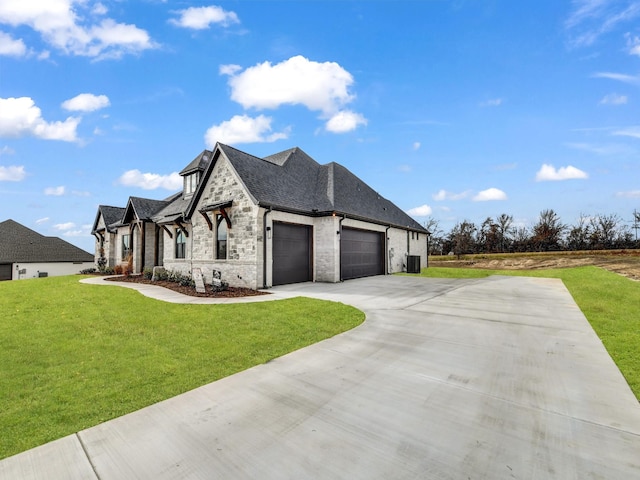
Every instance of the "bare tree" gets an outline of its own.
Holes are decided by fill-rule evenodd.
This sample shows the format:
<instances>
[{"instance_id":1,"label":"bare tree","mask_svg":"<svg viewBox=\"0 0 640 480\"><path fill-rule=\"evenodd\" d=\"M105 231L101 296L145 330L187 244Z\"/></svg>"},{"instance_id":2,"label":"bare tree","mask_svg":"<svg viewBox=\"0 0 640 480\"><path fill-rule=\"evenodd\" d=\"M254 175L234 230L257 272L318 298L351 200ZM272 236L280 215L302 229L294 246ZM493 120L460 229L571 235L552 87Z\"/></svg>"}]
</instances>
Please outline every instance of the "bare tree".
<instances>
[{"instance_id":1,"label":"bare tree","mask_svg":"<svg viewBox=\"0 0 640 480\"><path fill-rule=\"evenodd\" d=\"M505 252L509 245L510 241L510 237L512 233L513 229L512 225L513 223L513 216L504 213L496 218L496 222L498 226L498 230L500 247L500 252Z\"/></svg>"},{"instance_id":2,"label":"bare tree","mask_svg":"<svg viewBox=\"0 0 640 480\"><path fill-rule=\"evenodd\" d=\"M590 228L588 222L589 217L581 213L576 224L570 228L567 237L567 248L570 250L584 250L589 248Z\"/></svg>"},{"instance_id":3,"label":"bare tree","mask_svg":"<svg viewBox=\"0 0 640 480\"><path fill-rule=\"evenodd\" d=\"M613 214L609 215L600 215L590 218L591 236L591 248L596 249L610 249L614 247L614 243L617 235L617 229L622 220L617 215Z\"/></svg>"},{"instance_id":4,"label":"bare tree","mask_svg":"<svg viewBox=\"0 0 640 480\"><path fill-rule=\"evenodd\" d=\"M461 254L472 253L475 241L474 243L474 234L477 229L473 223L466 220L464 220L455 225L449 235L449 239L452 243L453 251L460 259Z\"/></svg>"},{"instance_id":5,"label":"bare tree","mask_svg":"<svg viewBox=\"0 0 640 480\"><path fill-rule=\"evenodd\" d=\"M534 225L532 239L533 245L537 251L553 251L561 249L562 232L567 228L560 220L559 216L551 209L541 211L538 222Z\"/></svg>"},{"instance_id":6,"label":"bare tree","mask_svg":"<svg viewBox=\"0 0 640 480\"><path fill-rule=\"evenodd\" d=\"M429 245L430 250L429 254L443 254L443 231L439 225L439 221L432 217L428 217L424 223L424 227L430 232L430 236Z\"/></svg>"},{"instance_id":7,"label":"bare tree","mask_svg":"<svg viewBox=\"0 0 640 480\"><path fill-rule=\"evenodd\" d=\"M498 251L500 244L499 227L491 217L487 217L484 222L483 222L477 235L477 251L480 252L494 253Z\"/></svg>"},{"instance_id":8,"label":"bare tree","mask_svg":"<svg viewBox=\"0 0 640 480\"><path fill-rule=\"evenodd\" d=\"M525 252L531 250L531 238L529 230L526 227L522 226L514 229L513 240L513 245L514 251L519 252Z\"/></svg>"}]
</instances>

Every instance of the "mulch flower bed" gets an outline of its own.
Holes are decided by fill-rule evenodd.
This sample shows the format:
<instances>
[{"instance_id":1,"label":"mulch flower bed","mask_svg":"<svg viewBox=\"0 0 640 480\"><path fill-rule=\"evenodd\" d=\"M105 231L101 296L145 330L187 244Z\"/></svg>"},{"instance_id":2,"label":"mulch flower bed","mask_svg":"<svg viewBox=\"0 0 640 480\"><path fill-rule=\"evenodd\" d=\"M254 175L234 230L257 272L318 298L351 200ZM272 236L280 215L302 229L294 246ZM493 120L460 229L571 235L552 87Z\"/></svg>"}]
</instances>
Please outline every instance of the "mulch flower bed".
<instances>
[{"instance_id":1,"label":"mulch flower bed","mask_svg":"<svg viewBox=\"0 0 640 480\"><path fill-rule=\"evenodd\" d=\"M125 282L147 284L159 286L187 295L198 297L225 298L233 298L250 296L267 295L268 293L246 288L229 287L225 290L221 291L214 291L210 285L205 285L206 289L206 293L197 293L195 287L183 286L175 282L163 281L152 281L143 277L142 275L130 275L126 276L111 277L104 279L111 281Z\"/></svg>"}]
</instances>

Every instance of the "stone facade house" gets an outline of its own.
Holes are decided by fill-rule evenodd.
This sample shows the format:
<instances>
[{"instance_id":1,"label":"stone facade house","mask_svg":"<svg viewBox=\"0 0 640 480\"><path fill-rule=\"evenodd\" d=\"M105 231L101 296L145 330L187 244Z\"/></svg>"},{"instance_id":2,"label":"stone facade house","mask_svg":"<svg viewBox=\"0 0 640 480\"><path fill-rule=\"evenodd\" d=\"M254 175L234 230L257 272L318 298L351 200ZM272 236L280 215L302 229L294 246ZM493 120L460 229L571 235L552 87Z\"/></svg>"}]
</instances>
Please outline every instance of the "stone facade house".
<instances>
[{"instance_id":1,"label":"stone facade house","mask_svg":"<svg viewBox=\"0 0 640 480\"><path fill-rule=\"evenodd\" d=\"M77 274L82 270L94 267L94 257L88 252L57 237L44 236L12 220L8 219L0 223L0 281Z\"/></svg>"},{"instance_id":2,"label":"stone facade house","mask_svg":"<svg viewBox=\"0 0 640 480\"><path fill-rule=\"evenodd\" d=\"M275 285L310 281L337 282L353 278L406 271L409 264L426 265L428 231L391 202L382 197L347 169L336 163L321 165L297 147L260 159L224 144L217 144L213 151L205 150L182 170L183 191L163 200L152 200L130 197L125 208L100 206L93 229L96 240L96 258L105 257L109 265L124 262L131 254L135 273L156 265L189 274L195 268L201 269L206 282L211 283L213 270L221 271L222 279L233 286L257 289Z\"/></svg>"}]
</instances>

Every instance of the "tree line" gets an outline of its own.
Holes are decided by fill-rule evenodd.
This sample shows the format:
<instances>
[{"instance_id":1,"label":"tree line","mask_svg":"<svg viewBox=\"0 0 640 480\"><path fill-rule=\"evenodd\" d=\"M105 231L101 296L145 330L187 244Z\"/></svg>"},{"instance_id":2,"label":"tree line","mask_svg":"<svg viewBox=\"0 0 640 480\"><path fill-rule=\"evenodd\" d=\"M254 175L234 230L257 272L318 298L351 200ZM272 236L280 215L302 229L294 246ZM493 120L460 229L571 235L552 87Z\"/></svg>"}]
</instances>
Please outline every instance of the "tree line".
<instances>
[{"instance_id":1,"label":"tree line","mask_svg":"<svg viewBox=\"0 0 640 480\"><path fill-rule=\"evenodd\" d=\"M581 215L574 225L565 224L554 210L548 209L540 212L539 217L534 225L529 228L524 226L514 226L513 215L501 214L495 218L487 217L479 226L467 220L459 221L447 234L439 228L439 221L429 216L424 225L431 233L429 243L429 253L433 255L446 255L452 253L456 255L484 253L567 251L640 248L637 234L640 227L640 212L634 211L632 226L615 214L590 216Z\"/></svg>"}]
</instances>

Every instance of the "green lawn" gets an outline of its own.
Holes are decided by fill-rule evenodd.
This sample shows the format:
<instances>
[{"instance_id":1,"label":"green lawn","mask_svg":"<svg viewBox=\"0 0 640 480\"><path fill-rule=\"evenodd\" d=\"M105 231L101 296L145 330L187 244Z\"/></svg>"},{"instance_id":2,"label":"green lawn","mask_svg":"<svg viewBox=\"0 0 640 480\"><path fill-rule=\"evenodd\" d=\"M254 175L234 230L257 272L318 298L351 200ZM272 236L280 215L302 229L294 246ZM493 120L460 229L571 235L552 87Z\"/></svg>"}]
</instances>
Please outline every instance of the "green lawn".
<instances>
[{"instance_id":1,"label":"green lawn","mask_svg":"<svg viewBox=\"0 0 640 480\"><path fill-rule=\"evenodd\" d=\"M217 305L178 305L155 301L129 289L80 284L78 276L70 276L7 282L0 283L0 459L130 412L264 362L355 327L364 320L364 314L356 309L342 304L303 298L260 303Z\"/></svg>"},{"instance_id":2,"label":"green lawn","mask_svg":"<svg viewBox=\"0 0 640 480\"><path fill-rule=\"evenodd\" d=\"M598 267L588 266L572 268L528 271L502 270L491 270L464 268L430 268L422 270L422 276L444 278L481 278L491 275L510 275L544 277L561 279L600 338L627 381L635 395L640 401L640 283Z\"/></svg>"}]
</instances>

